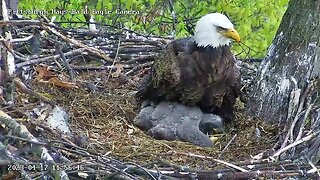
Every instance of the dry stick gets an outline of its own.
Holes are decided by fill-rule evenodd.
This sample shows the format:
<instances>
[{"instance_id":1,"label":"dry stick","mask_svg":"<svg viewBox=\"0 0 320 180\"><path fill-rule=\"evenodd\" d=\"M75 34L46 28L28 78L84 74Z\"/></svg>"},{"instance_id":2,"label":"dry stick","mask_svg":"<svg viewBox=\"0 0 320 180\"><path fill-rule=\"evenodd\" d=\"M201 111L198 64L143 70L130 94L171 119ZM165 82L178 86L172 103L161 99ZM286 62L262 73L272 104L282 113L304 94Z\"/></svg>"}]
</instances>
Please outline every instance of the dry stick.
<instances>
[{"instance_id":1,"label":"dry stick","mask_svg":"<svg viewBox=\"0 0 320 180\"><path fill-rule=\"evenodd\" d=\"M68 62L61 49L61 47L57 41L56 46L56 48L60 56L64 63L65 67L68 72L70 76L70 80L73 82L75 82L76 81L74 72L70 66L70 64Z\"/></svg>"},{"instance_id":2,"label":"dry stick","mask_svg":"<svg viewBox=\"0 0 320 180\"><path fill-rule=\"evenodd\" d=\"M55 102L50 99L39 94L33 91L27 87L26 86L20 79L16 77L16 78L13 79L14 82L17 88L21 91L26 94L28 94L36 98L41 100L46 103L50 104L52 106L56 105L55 104Z\"/></svg>"},{"instance_id":3,"label":"dry stick","mask_svg":"<svg viewBox=\"0 0 320 180\"><path fill-rule=\"evenodd\" d=\"M19 124L12 118L4 112L5 111L0 110L0 125L7 128L11 130L20 137L22 137L28 139L32 141L38 141L38 139L31 134L25 127L25 126ZM55 177L53 178L58 178L63 180L67 180L69 179L67 175L64 170L60 171L56 170L53 168L55 164L55 163L52 157L49 153L48 149L41 146L32 146L33 153L35 154L43 160L47 162L49 166L48 171Z\"/></svg>"},{"instance_id":4,"label":"dry stick","mask_svg":"<svg viewBox=\"0 0 320 180\"><path fill-rule=\"evenodd\" d=\"M304 156L304 157L308 162L308 164L313 168L310 170L306 172L308 173L312 173L317 172L317 174L320 178L320 168L318 171L318 169L313 163L307 155Z\"/></svg>"},{"instance_id":5,"label":"dry stick","mask_svg":"<svg viewBox=\"0 0 320 180\"><path fill-rule=\"evenodd\" d=\"M17 51L15 51L14 54L14 56L17 60L22 61L26 61L26 57L25 59L26 56L21 53Z\"/></svg>"},{"instance_id":6,"label":"dry stick","mask_svg":"<svg viewBox=\"0 0 320 180\"><path fill-rule=\"evenodd\" d=\"M289 171L296 170L292 167L298 164L297 163L287 162L289 161L271 162L249 162L245 161L247 162L243 162L240 164L236 164L239 166L246 166L251 169L250 170L249 172L242 174L249 174L253 172L257 172L262 171L267 173L268 171L272 173L279 173L283 173L282 170L279 171L277 167L280 166L285 166L286 170L291 170ZM206 174L211 177L212 174L216 174L231 175L237 172L235 172L231 169L221 169L206 171L200 171L192 170L188 169L187 171L179 172L180 174L187 175L191 172L195 172L199 178L200 179L201 179L199 175L203 175L202 177L206 176L203 174ZM169 167L167 166L171 167L167 169L161 168L160 172L165 175L172 174L176 174L176 170L172 170L172 168L177 169L181 169L181 167L178 167L174 165L169 164L160 160L159 159L159 164L160 162L162 167L163 166ZM310 166L299 166L301 170L302 169ZM156 173L155 172L154 170L150 170L148 171Z\"/></svg>"},{"instance_id":7,"label":"dry stick","mask_svg":"<svg viewBox=\"0 0 320 180\"><path fill-rule=\"evenodd\" d=\"M113 159L107 159L107 162L104 161L106 161L103 156L98 158L97 159L97 163L100 162L101 164L106 166L115 171L116 171L115 175L117 173L121 173L131 178L132 179L137 179L134 176L120 169L123 169L124 167L127 168L127 166L126 166L121 162L117 160ZM109 163L112 162L113 164Z\"/></svg>"},{"instance_id":8,"label":"dry stick","mask_svg":"<svg viewBox=\"0 0 320 180\"><path fill-rule=\"evenodd\" d=\"M213 158L213 157L198 155L190 153L184 153L174 152L175 154L188 156L191 157L199 158L204 159L209 159L215 161L215 162L223 164L229 167L231 167L240 171L245 172L249 172L249 171L245 169L230 163L217 159Z\"/></svg>"},{"instance_id":9,"label":"dry stick","mask_svg":"<svg viewBox=\"0 0 320 180\"><path fill-rule=\"evenodd\" d=\"M19 63L16 65L17 67L18 68L29 65L38 63L43 62L48 60L52 60L57 59L61 56L59 55L55 55L51 56L40 58L29 60L24 61L26 62ZM84 53L82 52L86 50L85 48L82 48L78 49L72 50L66 53L64 53L64 56L69 56Z\"/></svg>"},{"instance_id":10,"label":"dry stick","mask_svg":"<svg viewBox=\"0 0 320 180\"><path fill-rule=\"evenodd\" d=\"M320 132L320 131L318 131L316 132L311 134L305 137L300 139L300 140L293 142L295 143L290 144L287 146L278 150L275 154L270 157L275 158L279 156L280 156L280 154L286 151L291 148L296 146L304 142L308 141L319 134Z\"/></svg>"},{"instance_id":11,"label":"dry stick","mask_svg":"<svg viewBox=\"0 0 320 180\"><path fill-rule=\"evenodd\" d=\"M291 126L287 133L285 138L282 144L280 149L284 148L287 144L290 137L291 137L293 141L293 131L296 124L299 118L300 114L302 111L305 100L306 97L311 87L310 88L310 84L309 83L303 94L300 102L299 101L299 105L297 110L296 115L294 118L293 123L292 121Z\"/></svg>"},{"instance_id":12,"label":"dry stick","mask_svg":"<svg viewBox=\"0 0 320 180\"><path fill-rule=\"evenodd\" d=\"M90 23L93 24L99 24L97 25L108 27L107 29L111 28L115 29L117 29L113 31L122 30L129 32L130 33L134 33L138 36L146 37L146 38L151 36L147 36L139 33L132 30L121 27L114 26L112 25L97 23ZM77 21L69 21L65 22L55 22L60 24L65 23L69 23L67 24L74 23L86 23L88 22L79 21L81 22ZM91 32L91 36L93 34L100 33L100 34L97 35L101 35L101 32L102 31L99 32ZM80 31L78 30L73 30L77 33ZM102 34L102 35L106 35L104 34ZM116 34L118 33L113 33ZM82 32L84 32L83 30ZM102 33L104 33L103 31Z\"/></svg>"},{"instance_id":13,"label":"dry stick","mask_svg":"<svg viewBox=\"0 0 320 180\"><path fill-rule=\"evenodd\" d=\"M96 156L89 154L90 153L84 154L78 151L81 150L85 151L87 150L77 146L75 146L71 144L60 141L51 141L48 143L41 142L37 141L33 141L28 139L15 136L9 135L5 135L4 137L18 140L30 143L37 145L48 147L55 148L67 151L72 152L76 154L79 154L87 156L90 155L89 157L91 157L95 158ZM75 147L76 150L70 149L64 148L66 147L56 146L52 146L51 144L55 142L58 143L62 143L62 144L71 146ZM69 164L81 164L84 162L77 162L68 164L70 167L71 165ZM129 174L125 172L121 172L131 178L133 177ZM116 171L120 171L119 169L115 169ZM0 161L0 165L1 163L3 161ZM144 170L144 171L148 172L145 170ZM142 166L141 168L143 169ZM112 167L111 165L110 167Z\"/></svg>"},{"instance_id":14,"label":"dry stick","mask_svg":"<svg viewBox=\"0 0 320 180\"><path fill-rule=\"evenodd\" d=\"M44 25L42 26L45 30L49 31L55 35L59 37L65 41L73 44L79 47L84 48L88 51L100 57L101 57L107 61L112 62L111 58L109 57L102 51L93 47L91 47L80 42L74 39L71 39L63 35L54 29L49 27L49 26Z\"/></svg>"},{"instance_id":15,"label":"dry stick","mask_svg":"<svg viewBox=\"0 0 320 180\"><path fill-rule=\"evenodd\" d=\"M244 162L237 163L238 166L243 166L247 167L251 170L266 170L270 169L275 170L279 169L279 167L285 167L287 171L288 170L294 170L295 167L293 166L297 166L301 167L302 165L299 164L299 163L286 160L282 161L271 161L267 159L267 160L262 161Z\"/></svg>"},{"instance_id":16,"label":"dry stick","mask_svg":"<svg viewBox=\"0 0 320 180\"><path fill-rule=\"evenodd\" d=\"M37 20L2 20L4 21L0 21L0 26L13 25L36 25L41 26L42 22L41 22Z\"/></svg>"},{"instance_id":17,"label":"dry stick","mask_svg":"<svg viewBox=\"0 0 320 180\"><path fill-rule=\"evenodd\" d=\"M127 76L132 75L137 71L140 71L138 70L142 69L146 67L150 67L153 63L154 62L149 62L141 64L135 66L130 70L127 72L126 73Z\"/></svg>"},{"instance_id":18,"label":"dry stick","mask_svg":"<svg viewBox=\"0 0 320 180\"><path fill-rule=\"evenodd\" d=\"M5 74L5 81L4 85L5 97L6 101L11 103L12 105L14 102L14 84L12 81L13 77L14 79L16 69L12 46L11 42L12 38L12 34L11 33L7 28L3 28L5 36L5 39L2 44L6 47L1 53L1 58L3 63L3 67ZM4 22L5 21L9 21L8 11L6 5L5 0L2 0L2 4L1 9Z\"/></svg>"},{"instance_id":19,"label":"dry stick","mask_svg":"<svg viewBox=\"0 0 320 180\"><path fill-rule=\"evenodd\" d=\"M9 47L12 47L8 44L12 42L9 40L5 40L0 34L1 40L0 38L0 43L1 41L3 45L6 49L8 51L13 55L13 57L19 60L24 60L23 55L24 57L24 55L18 52L14 52L12 48Z\"/></svg>"},{"instance_id":20,"label":"dry stick","mask_svg":"<svg viewBox=\"0 0 320 180\"><path fill-rule=\"evenodd\" d=\"M312 81L311 83L308 83L306 88L302 96L303 100L301 104L299 104L299 107L301 111L300 110L301 114L303 111L304 113L304 118L308 118L306 117L305 116L308 116L309 113L307 108L307 110L303 110L302 112L302 110L305 104L309 104L310 103L308 99L308 94L310 91L313 85ZM294 129L292 129L291 128L290 133L291 131L292 141L294 141L294 137L293 132ZM302 123L306 120L304 119ZM303 127L303 125L300 126ZM309 110L310 111L312 109Z\"/></svg>"},{"instance_id":21,"label":"dry stick","mask_svg":"<svg viewBox=\"0 0 320 180\"><path fill-rule=\"evenodd\" d=\"M155 163L154 165L154 169L155 168L157 172L157 176L158 178L156 179L161 180L161 176L162 176L161 172L160 172L158 167ZM150 169L149 171L151 172Z\"/></svg>"},{"instance_id":22,"label":"dry stick","mask_svg":"<svg viewBox=\"0 0 320 180\"><path fill-rule=\"evenodd\" d=\"M36 141L25 138L22 138L17 136L9 135L5 135L4 138L9 138L18 140L26 142L37 145L39 145L43 146L48 147L48 144L40 141Z\"/></svg>"},{"instance_id":23,"label":"dry stick","mask_svg":"<svg viewBox=\"0 0 320 180\"><path fill-rule=\"evenodd\" d=\"M269 177L267 178L274 177L283 178L293 176L299 176L301 177L305 175L303 171L299 170L284 171L264 170L261 171L259 170L255 171L243 172L229 172L231 171L225 172L213 171L195 172L197 176L198 179L249 179L263 177ZM165 175L168 176L172 175L177 178L187 178L190 176L190 172L179 172L179 174L178 175L176 171L170 170L166 170L168 171L161 170L160 172ZM154 172L155 174L155 170L150 170L150 172ZM312 177L316 177L315 176L311 176Z\"/></svg>"},{"instance_id":24,"label":"dry stick","mask_svg":"<svg viewBox=\"0 0 320 180\"><path fill-rule=\"evenodd\" d=\"M119 77L125 79L123 80L129 81L127 82L137 88L139 87L139 83L138 83L134 81L129 77L125 74L122 74L122 72L119 76Z\"/></svg>"},{"instance_id":25,"label":"dry stick","mask_svg":"<svg viewBox=\"0 0 320 180\"><path fill-rule=\"evenodd\" d=\"M120 51L119 49L119 53L126 54L132 54L136 53L137 54L143 52L153 53L158 52L162 49L158 47L145 47L147 46L143 47L142 45L138 47L134 47L127 45L127 47L123 47L123 45L122 44ZM101 50L114 52L115 50L116 52L117 48L109 47L102 46L102 47L100 47ZM101 46L101 44L99 45Z\"/></svg>"},{"instance_id":26,"label":"dry stick","mask_svg":"<svg viewBox=\"0 0 320 180\"><path fill-rule=\"evenodd\" d=\"M320 114L318 114L318 118L315 119L317 120L315 120L310 128L310 131L306 134L308 135L314 130L319 128L320 124ZM316 107L314 111L315 112L320 112L320 108L318 107Z\"/></svg>"},{"instance_id":27,"label":"dry stick","mask_svg":"<svg viewBox=\"0 0 320 180\"><path fill-rule=\"evenodd\" d=\"M33 39L33 35L29 35L29 36L21 38L10 39L11 44L12 43L18 42L22 42L29 41L32 37ZM5 41L5 39L3 38L1 38L0 41Z\"/></svg>"},{"instance_id":28,"label":"dry stick","mask_svg":"<svg viewBox=\"0 0 320 180\"><path fill-rule=\"evenodd\" d=\"M129 60L126 61L126 64L130 64L135 63L139 61L154 60L156 57L156 52L155 54L143 55L139 55L139 57L133 58Z\"/></svg>"},{"instance_id":29,"label":"dry stick","mask_svg":"<svg viewBox=\"0 0 320 180\"><path fill-rule=\"evenodd\" d=\"M222 155L227 149L231 143L237 136L237 135L236 133L224 148L220 153L218 156L219 159Z\"/></svg>"},{"instance_id":30,"label":"dry stick","mask_svg":"<svg viewBox=\"0 0 320 180\"><path fill-rule=\"evenodd\" d=\"M79 71L84 70L107 70L105 69L109 70L116 69L116 67L112 66L84 66L72 65L71 63L70 67L75 70L81 70Z\"/></svg>"},{"instance_id":31,"label":"dry stick","mask_svg":"<svg viewBox=\"0 0 320 180\"><path fill-rule=\"evenodd\" d=\"M91 153L91 154L86 151L86 149L80 147L73 144L68 143L61 141L52 140L47 143L45 142L29 140L30 139L22 138L17 136L7 135L3 136L6 138L8 138L15 139L26 142L33 144L42 146L47 147L55 148L71 152L93 158L94 158L99 155L97 154L91 155L94 153ZM61 146L57 146L51 145L54 143L60 143L64 145L66 145L74 148L76 150L66 148Z\"/></svg>"},{"instance_id":32,"label":"dry stick","mask_svg":"<svg viewBox=\"0 0 320 180\"><path fill-rule=\"evenodd\" d=\"M289 177L298 177L296 176L303 177L314 177L316 176L309 175L309 176L304 173L304 172L300 170L286 171L274 171L272 170L264 171L256 170L258 171L242 172L228 172L224 174L216 173L205 173L207 172L198 173L197 176L200 179L207 179L209 176L211 180L212 179L262 179L266 178L269 179L272 177L274 177L274 179L285 179Z\"/></svg>"},{"instance_id":33,"label":"dry stick","mask_svg":"<svg viewBox=\"0 0 320 180\"><path fill-rule=\"evenodd\" d=\"M153 60L155 56L156 55L149 56L147 56L151 54L150 53L146 54L120 54L119 52L118 56L121 60L125 60L128 61L126 60L130 61L125 63L127 64L134 63L138 60L136 59L142 59L139 61L149 60ZM114 58L116 55L116 53L110 53L108 54L110 58Z\"/></svg>"},{"instance_id":34,"label":"dry stick","mask_svg":"<svg viewBox=\"0 0 320 180\"><path fill-rule=\"evenodd\" d=\"M115 173L121 173L127 176L132 179L137 179L134 176L124 171L127 168L129 168L121 162L115 159L111 159L111 158L106 159L105 156L101 156L101 155L97 158L96 156L97 165L100 161L100 164L104 165L115 171L117 172ZM120 170L123 169L124 169L124 170Z\"/></svg>"},{"instance_id":35,"label":"dry stick","mask_svg":"<svg viewBox=\"0 0 320 180\"><path fill-rule=\"evenodd\" d=\"M118 46L114 60L112 62L112 66L114 66L117 59L120 47L120 41L121 43L120 39L120 37L118 41ZM109 79L112 71L112 70L111 68L108 74L106 82L108 82Z\"/></svg>"},{"instance_id":36,"label":"dry stick","mask_svg":"<svg viewBox=\"0 0 320 180\"><path fill-rule=\"evenodd\" d=\"M5 48L6 48L6 50L10 52L13 56L14 57L16 57L15 53L12 48L11 41L12 37L8 39L9 38L5 39L0 35L1 39L0 40ZM12 34L10 33L9 33L10 35ZM9 35L7 34L6 34L7 36Z\"/></svg>"},{"instance_id":37,"label":"dry stick","mask_svg":"<svg viewBox=\"0 0 320 180\"><path fill-rule=\"evenodd\" d=\"M304 115L304 117L301 123L301 124L298 135L297 136L295 140L295 142L299 140L300 139L301 139L303 133L304 127L305 129L304 125L309 115L311 110L314 105L315 101L314 103L309 104Z\"/></svg>"},{"instance_id":38,"label":"dry stick","mask_svg":"<svg viewBox=\"0 0 320 180\"><path fill-rule=\"evenodd\" d=\"M25 160L21 160L14 156L10 155L12 153L7 150L7 146L1 143L0 141L0 151L2 158L1 156L0 163L0 167L7 167L7 170L9 170L9 165L21 165L25 167L29 167L27 166L31 164L32 163L29 163ZM27 173L26 173L24 169L22 169L20 170L21 178L24 179L31 179ZM2 178L5 179L7 178ZM34 163L33 165L35 165ZM5 159L7 160L4 160Z\"/></svg>"},{"instance_id":39,"label":"dry stick","mask_svg":"<svg viewBox=\"0 0 320 180\"><path fill-rule=\"evenodd\" d=\"M137 167L141 169L149 175L149 177L150 177L154 180L156 180L156 178L147 170L141 166L135 163L130 162L126 162L128 163L125 163L125 166L127 164L136 166Z\"/></svg>"}]
</instances>

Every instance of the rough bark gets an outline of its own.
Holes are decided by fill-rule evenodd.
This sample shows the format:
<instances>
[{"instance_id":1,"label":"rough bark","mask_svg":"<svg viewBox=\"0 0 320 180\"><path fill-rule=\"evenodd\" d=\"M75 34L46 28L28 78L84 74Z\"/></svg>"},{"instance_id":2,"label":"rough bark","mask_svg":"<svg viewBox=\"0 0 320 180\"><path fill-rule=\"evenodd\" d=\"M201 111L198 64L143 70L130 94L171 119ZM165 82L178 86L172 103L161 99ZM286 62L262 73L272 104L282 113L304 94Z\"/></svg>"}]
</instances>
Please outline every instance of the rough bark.
<instances>
[{"instance_id":1,"label":"rough bark","mask_svg":"<svg viewBox=\"0 0 320 180\"><path fill-rule=\"evenodd\" d=\"M274 40L268 51L266 58L262 61L256 81L256 83L246 107L246 111L249 115L258 117L271 122L279 123L280 127L284 126L279 133L279 141L275 149L279 150L273 155L282 158L302 157L316 164L320 159L320 113L320 103L319 99L320 85L320 46L320 0L310 0L306 1L296 0L291 0Z\"/></svg>"},{"instance_id":2,"label":"rough bark","mask_svg":"<svg viewBox=\"0 0 320 180\"><path fill-rule=\"evenodd\" d=\"M303 1L297 0L291 0L274 40L268 51L266 58L262 62L260 69L260 76L256 79L257 86L253 89L253 94L248 103L246 109L249 114L274 122L285 122L287 118L294 116L298 109L304 93L310 93L315 92L311 87L316 77L319 77L320 69L320 50L319 46L320 40L320 0Z\"/></svg>"},{"instance_id":3,"label":"rough bark","mask_svg":"<svg viewBox=\"0 0 320 180\"><path fill-rule=\"evenodd\" d=\"M10 7L9 8L16 10L17 10L18 6L18 0L6 0L6 4Z\"/></svg>"}]
</instances>

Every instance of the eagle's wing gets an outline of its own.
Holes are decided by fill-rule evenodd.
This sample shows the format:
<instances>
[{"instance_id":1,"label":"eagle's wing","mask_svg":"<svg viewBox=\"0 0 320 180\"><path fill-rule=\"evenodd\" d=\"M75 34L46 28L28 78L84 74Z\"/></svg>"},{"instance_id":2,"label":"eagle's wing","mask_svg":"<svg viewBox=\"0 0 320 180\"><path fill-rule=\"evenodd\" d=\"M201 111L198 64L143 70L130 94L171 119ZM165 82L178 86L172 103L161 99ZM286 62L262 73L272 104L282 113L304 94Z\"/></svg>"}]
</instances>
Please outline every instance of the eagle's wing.
<instances>
[{"instance_id":1,"label":"eagle's wing","mask_svg":"<svg viewBox=\"0 0 320 180\"><path fill-rule=\"evenodd\" d=\"M212 69L210 75L212 80L210 82L201 100L200 105L201 109L208 112L221 115L224 119L229 120L234 119L233 108L236 99L239 95L240 91L240 76L239 69L237 68L235 59L233 55L229 49L220 48L216 50L216 52L213 57L214 61L211 65ZM201 68L205 68L209 65L204 64L200 64ZM210 72L209 70L206 72Z\"/></svg>"},{"instance_id":2,"label":"eagle's wing","mask_svg":"<svg viewBox=\"0 0 320 180\"><path fill-rule=\"evenodd\" d=\"M148 99L150 100L154 100L158 99L165 98L165 96L169 96L173 88L179 84L180 80L180 69L178 57L179 59L179 53L175 52L173 48L173 44L171 43L160 53L154 62L151 71L142 84L138 90L135 96L137 99L144 100Z\"/></svg>"},{"instance_id":3,"label":"eagle's wing","mask_svg":"<svg viewBox=\"0 0 320 180\"><path fill-rule=\"evenodd\" d=\"M236 101L236 98L239 96L240 92L240 72L236 65L235 60L236 59L229 59L231 60L229 64L230 68L225 75L225 79L220 84L216 84L215 87L217 88L211 87L208 90L208 98L210 102L208 103L211 107L211 112L216 113L222 116L225 121L231 121L235 119L234 110L234 105Z\"/></svg>"},{"instance_id":4,"label":"eagle's wing","mask_svg":"<svg viewBox=\"0 0 320 180\"><path fill-rule=\"evenodd\" d=\"M222 115L227 121L233 121L231 120L235 119L234 110L234 105L236 101L236 98L239 97L240 93L241 85L241 81L240 72L236 65L235 63L232 69L231 74L228 81L229 81L230 85L226 90L226 93L223 99L223 103L222 103L220 111Z\"/></svg>"}]
</instances>

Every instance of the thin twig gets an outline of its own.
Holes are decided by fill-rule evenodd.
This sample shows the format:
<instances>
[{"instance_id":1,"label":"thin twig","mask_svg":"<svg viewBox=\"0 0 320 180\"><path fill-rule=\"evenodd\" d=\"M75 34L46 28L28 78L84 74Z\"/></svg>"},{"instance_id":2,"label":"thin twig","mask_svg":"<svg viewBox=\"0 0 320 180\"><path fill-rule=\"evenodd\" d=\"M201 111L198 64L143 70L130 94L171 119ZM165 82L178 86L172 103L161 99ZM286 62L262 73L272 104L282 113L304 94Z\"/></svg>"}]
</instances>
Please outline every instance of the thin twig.
<instances>
[{"instance_id":1,"label":"thin twig","mask_svg":"<svg viewBox=\"0 0 320 180\"><path fill-rule=\"evenodd\" d=\"M237 134L235 134L224 148L220 153L218 156L218 158L221 158L222 154L226 151L229 146L237 136Z\"/></svg>"},{"instance_id":2,"label":"thin twig","mask_svg":"<svg viewBox=\"0 0 320 180\"><path fill-rule=\"evenodd\" d=\"M48 98L38 93L33 91L26 86L20 79L16 77L16 78L13 79L14 82L17 88L22 92L26 94L28 94L40 100L41 100L46 103L51 104L49 105L54 106L55 104L55 102Z\"/></svg>"},{"instance_id":3,"label":"thin twig","mask_svg":"<svg viewBox=\"0 0 320 180\"><path fill-rule=\"evenodd\" d=\"M59 54L61 59L62 59L66 69L68 72L70 76L70 80L73 82L77 81L76 80L74 72L70 66L70 65L67 60L65 56L64 55L64 54L61 49L61 47L57 41L56 44L56 50L57 50Z\"/></svg>"},{"instance_id":4,"label":"thin twig","mask_svg":"<svg viewBox=\"0 0 320 180\"><path fill-rule=\"evenodd\" d=\"M318 131L316 132L311 134L305 137L300 139L300 140L293 142L295 143L289 144L290 145L284 147L284 148L279 149L276 153L271 156L274 158L275 158L279 156L281 156L279 155L286 151L293 147L294 147L304 142L308 141L319 134L320 132L320 131Z\"/></svg>"},{"instance_id":5,"label":"thin twig","mask_svg":"<svg viewBox=\"0 0 320 180\"><path fill-rule=\"evenodd\" d=\"M121 43L120 37L118 41L118 46L115 57L112 63L112 67L113 65L114 67L117 60L118 55L120 47L120 41ZM106 82L108 82L109 78L110 78L112 70L110 69L109 73L108 74Z\"/></svg>"},{"instance_id":6,"label":"thin twig","mask_svg":"<svg viewBox=\"0 0 320 180\"><path fill-rule=\"evenodd\" d=\"M307 171L307 173L312 173L316 172L319 177L320 177L320 169L317 168L306 154L305 156L303 157L307 159L305 160L307 160L309 164L312 168L311 170Z\"/></svg>"},{"instance_id":7,"label":"thin twig","mask_svg":"<svg viewBox=\"0 0 320 180\"><path fill-rule=\"evenodd\" d=\"M296 111L296 115L293 120L290 127L287 131L287 133L285 137L284 141L283 141L280 149L284 148L287 144L290 138L293 141L294 138L293 131L300 117L301 113L303 110L303 108L306 98L311 87L311 86L309 83L304 92L299 99L302 101L299 101L298 109ZM287 122L289 122L288 119ZM291 117L286 117L289 118Z\"/></svg>"},{"instance_id":8,"label":"thin twig","mask_svg":"<svg viewBox=\"0 0 320 180\"><path fill-rule=\"evenodd\" d=\"M229 167L231 167L238 170L242 172L247 172L249 171L245 169L230 163L226 162L222 160L216 159L212 157L206 156L198 155L191 153L186 153L174 152L174 154L183 155L187 156L192 157L203 159L209 159L221 164L225 165Z\"/></svg>"},{"instance_id":9,"label":"thin twig","mask_svg":"<svg viewBox=\"0 0 320 180\"><path fill-rule=\"evenodd\" d=\"M100 57L101 57L107 61L112 61L110 57L109 57L102 51L93 47L91 47L87 45L83 44L78 41L74 39L69 38L63 35L54 29L48 26L44 25L42 27L46 30L51 32L53 34L57 36L65 41L66 41L75 45L81 48L85 48L88 51Z\"/></svg>"},{"instance_id":10,"label":"thin twig","mask_svg":"<svg viewBox=\"0 0 320 180\"><path fill-rule=\"evenodd\" d=\"M129 162L125 163L125 165L129 165L127 164L132 165L133 165L141 169L142 170L147 174L148 174L148 175L151 179L156 180L156 178L147 170L141 166L135 163Z\"/></svg>"},{"instance_id":11,"label":"thin twig","mask_svg":"<svg viewBox=\"0 0 320 180\"><path fill-rule=\"evenodd\" d=\"M26 59L25 62L18 63L16 66L18 67L16 68L21 68L21 67L33 64L35 64L43 62L50 60L54 60L59 58L61 56L59 54L55 55L41 58L37 58L29 60L30 59ZM84 53L85 49L86 48L78 48L80 49L75 49L65 53L64 54L65 57L69 56L73 56L77 54L81 54Z\"/></svg>"}]
</instances>

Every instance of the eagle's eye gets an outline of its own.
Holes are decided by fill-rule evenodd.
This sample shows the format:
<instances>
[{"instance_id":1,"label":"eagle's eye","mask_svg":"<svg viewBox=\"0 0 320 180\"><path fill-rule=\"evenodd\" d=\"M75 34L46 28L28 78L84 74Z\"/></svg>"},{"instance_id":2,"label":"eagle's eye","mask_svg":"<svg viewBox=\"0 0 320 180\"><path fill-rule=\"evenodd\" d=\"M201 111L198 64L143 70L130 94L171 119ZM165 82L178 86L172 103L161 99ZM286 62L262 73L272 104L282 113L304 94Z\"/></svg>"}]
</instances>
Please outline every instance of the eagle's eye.
<instances>
[{"instance_id":1,"label":"eagle's eye","mask_svg":"<svg viewBox=\"0 0 320 180\"><path fill-rule=\"evenodd\" d=\"M220 26L216 26L219 32L224 31L228 30L226 29L228 28L224 28Z\"/></svg>"}]
</instances>

